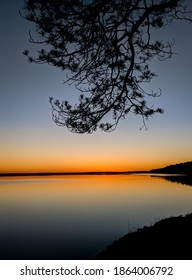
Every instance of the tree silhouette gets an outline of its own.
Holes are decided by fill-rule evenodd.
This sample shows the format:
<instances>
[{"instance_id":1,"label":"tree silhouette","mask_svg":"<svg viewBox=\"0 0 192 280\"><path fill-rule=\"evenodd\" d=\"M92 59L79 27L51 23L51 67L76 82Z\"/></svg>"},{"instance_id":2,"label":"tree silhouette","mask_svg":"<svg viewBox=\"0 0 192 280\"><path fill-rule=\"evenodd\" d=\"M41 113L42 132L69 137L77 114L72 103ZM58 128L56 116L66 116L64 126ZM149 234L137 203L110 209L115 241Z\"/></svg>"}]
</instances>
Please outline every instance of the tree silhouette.
<instances>
[{"instance_id":1,"label":"tree silhouette","mask_svg":"<svg viewBox=\"0 0 192 280\"><path fill-rule=\"evenodd\" d=\"M191 22L191 14L187 9L184 0L59 0L26 0L21 16L36 24L37 40L29 31L30 41L40 46L36 56L32 56L28 50L23 51L29 61L41 64L45 63L65 70L66 76L65 82L73 83L80 92L78 104L71 105L68 101L61 101L50 98L52 109L53 119L57 125L66 126L70 131L79 133L92 132L99 128L105 131L113 131L120 120L125 118L131 112L142 117L143 126L148 118L156 113L163 113L162 109L148 106L148 96L157 97L162 92L146 92L141 84L150 82L156 74L151 71L148 63L155 57L161 61L173 56L172 47L174 43L156 39L155 32L165 26L170 24L175 20L187 20ZM105 119L111 119L109 124Z\"/></svg>"}]
</instances>

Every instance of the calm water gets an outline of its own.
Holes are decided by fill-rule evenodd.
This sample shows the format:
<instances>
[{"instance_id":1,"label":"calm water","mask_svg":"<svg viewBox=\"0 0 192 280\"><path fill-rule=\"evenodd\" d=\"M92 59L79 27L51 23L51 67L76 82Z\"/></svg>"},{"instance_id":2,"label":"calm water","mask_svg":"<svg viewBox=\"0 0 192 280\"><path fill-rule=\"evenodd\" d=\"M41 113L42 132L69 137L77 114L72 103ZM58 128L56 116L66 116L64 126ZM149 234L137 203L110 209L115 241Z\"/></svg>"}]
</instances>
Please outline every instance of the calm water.
<instances>
[{"instance_id":1,"label":"calm water","mask_svg":"<svg viewBox=\"0 0 192 280\"><path fill-rule=\"evenodd\" d=\"M169 181L163 177L152 177L149 175L79 175L74 176L24 177L0 178L0 259L16 258L23 259L87 259L97 252L102 250L116 239L144 225L150 225L163 218L192 212L192 188L191 186Z\"/></svg>"}]
</instances>

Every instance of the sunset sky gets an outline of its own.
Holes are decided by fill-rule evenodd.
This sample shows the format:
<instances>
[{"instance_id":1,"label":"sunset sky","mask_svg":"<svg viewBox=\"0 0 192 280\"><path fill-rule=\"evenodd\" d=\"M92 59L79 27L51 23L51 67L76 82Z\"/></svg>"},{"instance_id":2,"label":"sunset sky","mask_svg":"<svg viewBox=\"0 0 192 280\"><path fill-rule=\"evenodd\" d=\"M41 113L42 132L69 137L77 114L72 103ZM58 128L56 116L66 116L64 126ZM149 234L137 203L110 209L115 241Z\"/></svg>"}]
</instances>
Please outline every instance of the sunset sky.
<instances>
[{"instance_id":1,"label":"sunset sky","mask_svg":"<svg viewBox=\"0 0 192 280\"><path fill-rule=\"evenodd\" d=\"M192 25L182 22L176 22L171 26L159 31L157 36L166 40L175 38L174 50L177 54L173 58L160 63L156 61L152 62L152 69L158 76L146 88L157 90L162 88L162 96L156 99L150 100L150 104L164 108L164 115L156 115L146 123L148 128L140 130L142 123L141 118L130 114L125 120L120 122L116 130L110 134L99 131L92 134L86 134L80 135L71 133L64 127L59 127L52 121L49 97L52 96L61 100L78 93L73 86L64 85L63 82L65 78L64 73L57 69L47 65L41 65L29 64L22 53L26 49L34 48L28 41L28 31L35 27L20 17L19 12L23 4L23 0L1 0L0 17L1 22L0 35L1 40L0 49L1 58L0 71L0 173L13 172L59 172L92 171L123 171L146 170L162 167L168 165L192 160L192 53Z\"/></svg>"}]
</instances>

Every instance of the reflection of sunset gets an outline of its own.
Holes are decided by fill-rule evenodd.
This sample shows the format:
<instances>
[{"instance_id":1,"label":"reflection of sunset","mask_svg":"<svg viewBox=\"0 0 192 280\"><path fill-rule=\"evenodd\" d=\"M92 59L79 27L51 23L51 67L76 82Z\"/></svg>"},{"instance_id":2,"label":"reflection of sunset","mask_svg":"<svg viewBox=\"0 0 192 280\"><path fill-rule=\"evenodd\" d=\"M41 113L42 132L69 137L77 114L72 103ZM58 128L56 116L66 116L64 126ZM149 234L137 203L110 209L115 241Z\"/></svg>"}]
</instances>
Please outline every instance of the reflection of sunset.
<instances>
[{"instance_id":1,"label":"reflection of sunset","mask_svg":"<svg viewBox=\"0 0 192 280\"><path fill-rule=\"evenodd\" d=\"M152 204L159 199L163 199L165 201L169 199L173 196L173 188L175 193L175 197L181 193L182 195L184 190L189 192L190 188L183 189L181 188L175 189L175 186L172 186L170 182L165 181L161 178L152 178L148 175L68 175L64 176L42 176L19 177L14 178L6 177L0 180L1 186L0 193L1 203L5 204L9 201L17 201L19 205L31 203L40 204L48 203L53 204L56 200L69 205L73 202L87 205L89 202L101 205L101 204L106 205L109 199L111 204L114 200L114 205L123 199L132 203L135 200L141 199L140 203L146 199Z\"/></svg>"},{"instance_id":2,"label":"reflection of sunset","mask_svg":"<svg viewBox=\"0 0 192 280\"><path fill-rule=\"evenodd\" d=\"M153 178L148 175L80 175L71 176L59 176L37 177L33 176L26 177L8 178L0 179L0 210L0 221L2 215L6 215L14 223L23 221L29 223L28 218L32 219L32 223L37 223L34 221L42 221L42 226L45 222L44 217L45 214L47 219L71 221L75 225L78 220L105 220L105 223L111 223L112 228L114 223L113 219L119 220L119 229L121 229L121 225L120 221L122 221L122 225L127 223L127 219L142 219L143 216L151 217L155 216L157 220L160 215L171 213L179 214L187 212L191 205L191 188L184 186L178 187L162 178Z\"/></svg>"},{"instance_id":3,"label":"reflection of sunset","mask_svg":"<svg viewBox=\"0 0 192 280\"><path fill-rule=\"evenodd\" d=\"M1 254L3 244L6 251L12 242L17 249L16 254L20 251L21 246L28 246L27 254L35 250L36 254L40 253L39 248L49 248L61 250L62 255L62 259L69 259L72 254L73 259L83 258L84 254L86 259L94 253L104 249L108 245L128 232L142 226L152 224L161 218L188 213L191 209L192 192L190 187L169 182L163 178L153 177L149 175L68 175L64 176L28 176L8 177L0 178L0 228L1 246ZM75 256L78 251L79 257Z\"/></svg>"}]
</instances>

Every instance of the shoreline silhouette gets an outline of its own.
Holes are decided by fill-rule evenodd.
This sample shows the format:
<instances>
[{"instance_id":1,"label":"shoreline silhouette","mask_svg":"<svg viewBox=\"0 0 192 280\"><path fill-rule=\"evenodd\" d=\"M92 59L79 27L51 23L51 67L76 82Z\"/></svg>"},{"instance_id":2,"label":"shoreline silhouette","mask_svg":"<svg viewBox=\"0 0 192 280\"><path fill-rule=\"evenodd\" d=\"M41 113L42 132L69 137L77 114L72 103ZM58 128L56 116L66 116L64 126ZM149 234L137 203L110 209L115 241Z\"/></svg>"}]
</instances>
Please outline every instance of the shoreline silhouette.
<instances>
[{"instance_id":1,"label":"shoreline silhouette","mask_svg":"<svg viewBox=\"0 0 192 280\"><path fill-rule=\"evenodd\" d=\"M153 226L145 226L142 228L137 229L137 231L128 233L121 238L115 241L104 250L98 254L94 255L92 259L103 260L169 260L187 260L192 258L191 256L192 246L191 240L192 232L192 213L183 216L173 217L162 219L154 224Z\"/></svg>"},{"instance_id":2,"label":"shoreline silhouette","mask_svg":"<svg viewBox=\"0 0 192 280\"><path fill-rule=\"evenodd\" d=\"M188 175L192 176L192 161L188 162L186 162L168 166L162 168L149 170L131 171L95 171L87 172L89 171L81 172L20 172L16 173L12 172L0 173L0 177L10 176L42 176L63 175L107 175L136 174L140 173L141 174L145 174L143 173L150 174L156 174L154 173L161 174L165 174Z\"/></svg>"},{"instance_id":3,"label":"shoreline silhouette","mask_svg":"<svg viewBox=\"0 0 192 280\"><path fill-rule=\"evenodd\" d=\"M181 163L173 165L170 165L162 168L156 169L154 169L150 170L150 173L157 173L174 174L179 174L192 175L192 161L188 161L188 162Z\"/></svg>"},{"instance_id":4,"label":"shoreline silhouette","mask_svg":"<svg viewBox=\"0 0 192 280\"><path fill-rule=\"evenodd\" d=\"M96 171L92 172L47 172L33 173L27 172L29 173L0 173L0 177L7 177L30 176L50 176L59 175L57 176L63 175L61 176L70 175L106 175L115 175L132 174L136 174L140 173L141 174L145 173L147 174L151 172L147 171L125 171L121 172L115 171Z\"/></svg>"}]
</instances>

